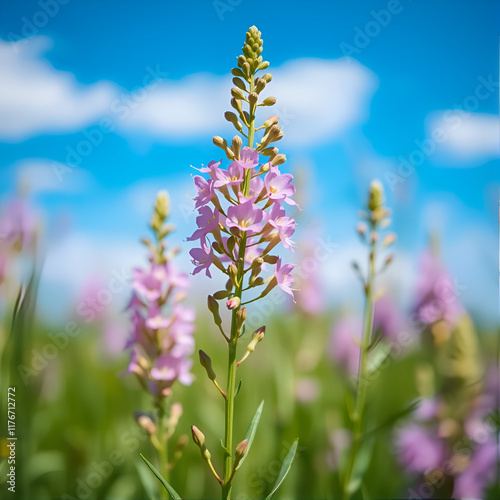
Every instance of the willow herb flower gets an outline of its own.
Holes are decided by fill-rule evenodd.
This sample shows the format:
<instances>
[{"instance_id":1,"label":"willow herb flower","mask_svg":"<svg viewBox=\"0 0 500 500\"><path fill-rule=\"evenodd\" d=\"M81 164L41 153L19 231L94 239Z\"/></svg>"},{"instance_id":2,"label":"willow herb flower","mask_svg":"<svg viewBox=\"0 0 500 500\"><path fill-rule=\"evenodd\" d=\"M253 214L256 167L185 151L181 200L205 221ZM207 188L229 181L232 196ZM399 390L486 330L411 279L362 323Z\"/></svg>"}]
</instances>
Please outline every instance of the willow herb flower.
<instances>
[{"instance_id":1,"label":"willow herb flower","mask_svg":"<svg viewBox=\"0 0 500 500\"><path fill-rule=\"evenodd\" d=\"M256 27L251 27L247 33L242 55L238 57L238 66L232 70L234 87L231 92L231 105L235 112L227 111L224 117L232 123L239 134L232 139L230 144L219 136L213 138L214 144L221 149L229 162L227 166L221 161L210 161L193 180L197 194L194 199L198 215L196 219L197 228L187 241L198 241L198 246L190 251L195 274L204 272L210 279L215 268L227 277L226 289L218 291L208 298L208 307L228 346L228 378L226 392L220 388L207 354L200 351L200 362L225 401L224 471L221 479L209 462L211 471L222 486L223 499L229 498L234 475L250 448L251 441L244 440L233 450L233 427L236 369L250 354L264 337L263 328L256 331L241 360L237 363L238 341L244 330L247 304L263 298L276 286L293 297L292 265L283 263L281 257L273 252L280 243L290 250L296 222L286 213L285 206L297 206L292 197L295 193L292 175L280 172L278 168L287 158L273 145L283 137L278 116L272 115L260 127L256 127L256 111L258 107L272 106L277 100L269 97L259 102L260 94L272 80L272 74L266 73L260 77L256 74L270 65L261 58L262 38ZM232 317L229 329L224 326L219 313L219 300L223 300ZM258 131L263 131L259 142L255 142ZM197 432L193 436L196 444L200 446ZM252 293L251 299L245 296ZM248 110L243 109L248 104Z\"/></svg>"},{"instance_id":2,"label":"willow herb flower","mask_svg":"<svg viewBox=\"0 0 500 500\"><path fill-rule=\"evenodd\" d=\"M186 295L189 284L187 275L179 272L172 260L178 249L167 250L165 238L174 228L170 225L165 223L168 216L169 208L167 192L159 192L150 225L155 240L142 239L150 252L148 268L135 268L133 275L133 292L127 308L130 314L132 329L127 346L130 350L130 361L127 371L135 375L143 388L153 396L153 403L156 411L155 422L142 418L138 422L148 434L154 447L158 450L161 473L167 476L175 462L167 460L167 451L168 441L174 432L182 410L180 403L172 403L169 412L168 403L172 393L172 386L177 381L184 385L190 385L193 379L191 371L194 348L194 310L182 303ZM153 427L148 421L155 425L154 432L149 432ZM148 423L147 428L141 424Z\"/></svg>"}]
</instances>

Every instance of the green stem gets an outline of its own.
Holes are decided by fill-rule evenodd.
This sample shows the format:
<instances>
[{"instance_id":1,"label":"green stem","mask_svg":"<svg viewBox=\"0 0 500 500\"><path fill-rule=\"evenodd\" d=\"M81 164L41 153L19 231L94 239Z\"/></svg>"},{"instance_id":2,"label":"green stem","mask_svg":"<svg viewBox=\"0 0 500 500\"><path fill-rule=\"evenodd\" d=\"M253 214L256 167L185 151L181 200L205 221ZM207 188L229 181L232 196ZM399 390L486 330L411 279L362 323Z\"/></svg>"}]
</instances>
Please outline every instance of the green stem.
<instances>
[{"instance_id":1,"label":"green stem","mask_svg":"<svg viewBox=\"0 0 500 500\"><path fill-rule=\"evenodd\" d=\"M371 341L373 326L374 300L373 302L373 286L375 274L375 243L370 244L368 279L366 286L366 299L365 303L363 333L361 344L360 363L354 410L352 417L352 440L350 453L349 466L344 480L343 489L343 496L344 500L349 500L352 492L348 490L354 468L356 457L360 447L360 440L362 436L363 428L363 418L367 394L368 382L367 378L368 358L368 351Z\"/></svg>"},{"instance_id":2,"label":"green stem","mask_svg":"<svg viewBox=\"0 0 500 500\"><path fill-rule=\"evenodd\" d=\"M229 500L231 492L233 473L233 462L232 457L229 453L233 454L232 447L234 413L234 397L236 384L237 350L238 335L236 329L236 322L238 309L233 310L232 317L230 339L228 346L228 380L227 395L225 401L225 447L227 451L225 456L224 465L224 482L222 486L222 499ZM238 271L237 275L238 285L235 291L235 296L241 299L243 288L243 284L246 244L247 238L244 232L239 245L238 262ZM254 140L255 128L255 106L250 106L250 117L248 131L248 146L252 149ZM248 196L250 187L251 175L250 169L248 169L245 175L243 190L244 195ZM254 89L254 76L252 76L250 83L250 94Z\"/></svg>"},{"instance_id":3,"label":"green stem","mask_svg":"<svg viewBox=\"0 0 500 500\"><path fill-rule=\"evenodd\" d=\"M157 403L158 417L157 437L161 446L158 450L159 466L160 473L167 482L169 479L168 456L168 445L166 437L166 415L165 400L159 399ZM160 498L165 500L169 498L168 492L164 488L160 488Z\"/></svg>"}]
</instances>

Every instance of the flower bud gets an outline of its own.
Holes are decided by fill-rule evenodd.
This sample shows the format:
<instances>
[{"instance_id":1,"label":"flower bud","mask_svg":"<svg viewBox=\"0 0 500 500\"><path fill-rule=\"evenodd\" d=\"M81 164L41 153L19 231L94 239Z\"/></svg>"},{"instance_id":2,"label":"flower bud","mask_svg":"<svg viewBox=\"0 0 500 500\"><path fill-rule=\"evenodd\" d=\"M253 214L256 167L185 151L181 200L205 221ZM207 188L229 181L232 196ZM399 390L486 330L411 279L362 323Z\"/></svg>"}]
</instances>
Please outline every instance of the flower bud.
<instances>
[{"instance_id":1,"label":"flower bud","mask_svg":"<svg viewBox=\"0 0 500 500\"><path fill-rule=\"evenodd\" d=\"M194 425L191 426L192 436L193 440L196 445L201 448L203 446L204 446L205 441L205 437L203 433Z\"/></svg>"},{"instance_id":2,"label":"flower bud","mask_svg":"<svg viewBox=\"0 0 500 500\"><path fill-rule=\"evenodd\" d=\"M233 310L240 306L241 300L239 297L235 296L234 296L226 302L226 306L229 310Z\"/></svg>"},{"instance_id":3,"label":"flower bud","mask_svg":"<svg viewBox=\"0 0 500 500\"><path fill-rule=\"evenodd\" d=\"M267 84L271 82L272 80L272 74L270 73L265 73L261 78L261 80L265 81L266 83ZM259 69L261 69L260 67Z\"/></svg>"},{"instance_id":4,"label":"flower bud","mask_svg":"<svg viewBox=\"0 0 500 500\"><path fill-rule=\"evenodd\" d=\"M237 335L238 337L241 332L242 328L247 316L247 314L246 307L242 307L237 311L236 316L236 326Z\"/></svg>"},{"instance_id":5,"label":"flower bud","mask_svg":"<svg viewBox=\"0 0 500 500\"><path fill-rule=\"evenodd\" d=\"M232 107L237 110L240 114L241 115L243 111L242 109L242 105L241 100L237 99L233 97L230 102Z\"/></svg>"},{"instance_id":6,"label":"flower bud","mask_svg":"<svg viewBox=\"0 0 500 500\"><path fill-rule=\"evenodd\" d=\"M221 300L228 297L230 294L230 292L226 290L222 290L214 293L213 296L216 300Z\"/></svg>"},{"instance_id":7,"label":"flower bud","mask_svg":"<svg viewBox=\"0 0 500 500\"><path fill-rule=\"evenodd\" d=\"M233 288L233 284L231 279L230 279L226 281L226 283L225 287L228 292L230 292Z\"/></svg>"},{"instance_id":8,"label":"flower bud","mask_svg":"<svg viewBox=\"0 0 500 500\"><path fill-rule=\"evenodd\" d=\"M216 325L219 326L222 324L222 320L219 313L219 306L217 302L213 296L210 294L207 298L208 308L209 310L212 314Z\"/></svg>"},{"instance_id":9,"label":"flower bud","mask_svg":"<svg viewBox=\"0 0 500 500\"><path fill-rule=\"evenodd\" d=\"M376 179L371 182L370 186L368 206L369 210L373 212L383 207L385 200L383 186L379 180Z\"/></svg>"},{"instance_id":10,"label":"flower bud","mask_svg":"<svg viewBox=\"0 0 500 500\"><path fill-rule=\"evenodd\" d=\"M212 367L212 364L211 359L204 351L200 350L199 351L199 357L200 363L205 369L207 373L208 378L212 381L216 379L216 375Z\"/></svg>"},{"instance_id":11,"label":"flower bud","mask_svg":"<svg viewBox=\"0 0 500 500\"><path fill-rule=\"evenodd\" d=\"M234 469L236 470L238 467L241 461L246 454L248 449L248 439L245 439L236 446L235 452L235 456Z\"/></svg>"},{"instance_id":12,"label":"flower bud","mask_svg":"<svg viewBox=\"0 0 500 500\"><path fill-rule=\"evenodd\" d=\"M163 190L158 193L156 200L155 207L155 211L163 222L167 218L169 214L169 210L170 206L169 199L168 195L166 191Z\"/></svg>"},{"instance_id":13,"label":"flower bud","mask_svg":"<svg viewBox=\"0 0 500 500\"><path fill-rule=\"evenodd\" d=\"M372 232L370 235L370 239L371 243L375 244L378 240L378 234L376 232Z\"/></svg>"},{"instance_id":14,"label":"flower bud","mask_svg":"<svg viewBox=\"0 0 500 500\"><path fill-rule=\"evenodd\" d=\"M231 148L235 155L236 159L240 159L240 152L242 144L242 138L238 136L234 136L232 142Z\"/></svg>"},{"instance_id":15,"label":"flower bud","mask_svg":"<svg viewBox=\"0 0 500 500\"><path fill-rule=\"evenodd\" d=\"M261 106L273 106L277 101L276 97L270 96L272 97L267 97L261 104Z\"/></svg>"},{"instance_id":16,"label":"flower bud","mask_svg":"<svg viewBox=\"0 0 500 500\"><path fill-rule=\"evenodd\" d=\"M213 139L213 141L214 145L220 148L224 149L227 144L227 143L222 137L218 136L214 136Z\"/></svg>"},{"instance_id":17,"label":"flower bud","mask_svg":"<svg viewBox=\"0 0 500 500\"><path fill-rule=\"evenodd\" d=\"M235 77L232 81L235 86L244 91L246 91L246 87L244 81L239 78Z\"/></svg>"},{"instance_id":18,"label":"flower bud","mask_svg":"<svg viewBox=\"0 0 500 500\"><path fill-rule=\"evenodd\" d=\"M359 235L363 237L365 236L367 231L367 227L366 224L362 223L358 223L356 230Z\"/></svg>"},{"instance_id":19,"label":"flower bud","mask_svg":"<svg viewBox=\"0 0 500 500\"><path fill-rule=\"evenodd\" d=\"M248 99L249 103L252 105L256 104L258 101L258 94L254 92L253 92L249 94Z\"/></svg>"},{"instance_id":20,"label":"flower bud","mask_svg":"<svg viewBox=\"0 0 500 500\"><path fill-rule=\"evenodd\" d=\"M259 80L255 86L255 89L256 93L260 94L265 88L266 87L266 83L263 79L259 79Z\"/></svg>"},{"instance_id":21,"label":"flower bud","mask_svg":"<svg viewBox=\"0 0 500 500\"><path fill-rule=\"evenodd\" d=\"M156 426L150 417L146 415L141 415L137 418L137 422L140 427L143 428L148 435L151 435L155 434L157 429Z\"/></svg>"},{"instance_id":22,"label":"flower bud","mask_svg":"<svg viewBox=\"0 0 500 500\"><path fill-rule=\"evenodd\" d=\"M243 92L239 88L233 87L231 90L231 95L235 98L239 100L244 100L245 98Z\"/></svg>"},{"instance_id":23,"label":"flower bud","mask_svg":"<svg viewBox=\"0 0 500 500\"><path fill-rule=\"evenodd\" d=\"M238 122L238 119L235 113L228 111L224 113L224 116L226 120L234 124Z\"/></svg>"},{"instance_id":24,"label":"flower bud","mask_svg":"<svg viewBox=\"0 0 500 500\"><path fill-rule=\"evenodd\" d=\"M270 255L265 255L263 258L265 262L273 265L276 264L279 258L278 256Z\"/></svg>"},{"instance_id":25,"label":"flower bud","mask_svg":"<svg viewBox=\"0 0 500 500\"><path fill-rule=\"evenodd\" d=\"M273 115L266 120L263 125L265 128L269 128L270 127L279 121L279 117L277 115Z\"/></svg>"},{"instance_id":26,"label":"flower bud","mask_svg":"<svg viewBox=\"0 0 500 500\"><path fill-rule=\"evenodd\" d=\"M265 333L266 327L262 326L252 334L252 339L250 342L247 347L247 351L252 352L254 351L256 346L259 342L263 340Z\"/></svg>"},{"instance_id":27,"label":"flower bud","mask_svg":"<svg viewBox=\"0 0 500 500\"><path fill-rule=\"evenodd\" d=\"M237 68L233 68L231 71L231 73L232 75L237 77L246 78L244 74L241 70L242 69ZM234 84L234 79L233 82Z\"/></svg>"},{"instance_id":28,"label":"flower bud","mask_svg":"<svg viewBox=\"0 0 500 500\"><path fill-rule=\"evenodd\" d=\"M237 280L237 276L238 270L235 264L230 264L228 267L227 271L230 278L234 286L237 287L238 285Z\"/></svg>"},{"instance_id":29,"label":"flower bud","mask_svg":"<svg viewBox=\"0 0 500 500\"><path fill-rule=\"evenodd\" d=\"M383 241L383 245L387 247L388 246L389 246L395 242L397 237L395 233L390 233L386 234Z\"/></svg>"},{"instance_id":30,"label":"flower bud","mask_svg":"<svg viewBox=\"0 0 500 500\"><path fill-rule=\"evenodd\" d=\"M270 169L270 163L268 162L264 164L260 167L260 171L266 173L264 172L268 172Z\"/></svg>"},{"instance_id":31,"label":"flower bud","mask_svg":"<svg viewBox=\"0 0 500 500\"><path fill-rule=\"evenodd\" d=\"M286 155L282 154L277 154L279 155L274 156L271 162L273 166L277 166L283 164L286 160Z\"/></svg>"},{"instance_id":32,"label":"flower bud","mask_svg":"<svg viewBox=\"0 0 500 500\"><path fill-rule=\"evenodd\" d=\"M267 69L269 67L269 63L268 61L264 61L259 64L257 69L262 70Z\"/></svg>"}]
</instances>

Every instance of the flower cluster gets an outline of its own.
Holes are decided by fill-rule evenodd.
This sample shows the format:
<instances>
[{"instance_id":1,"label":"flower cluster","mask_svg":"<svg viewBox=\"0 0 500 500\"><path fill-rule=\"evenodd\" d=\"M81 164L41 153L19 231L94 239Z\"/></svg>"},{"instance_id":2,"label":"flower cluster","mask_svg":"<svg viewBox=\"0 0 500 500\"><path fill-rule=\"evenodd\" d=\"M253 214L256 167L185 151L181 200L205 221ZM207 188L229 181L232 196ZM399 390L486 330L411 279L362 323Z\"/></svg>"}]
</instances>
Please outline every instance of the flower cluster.
<instances>
[{"instance_id":1,"label":"flower cluster","mask_svg":"<svg viewBox=\"0 0 500 500\"><path fill-rule=\"evenodd\" d=\"M171 260L176 250L166 254L166 247L163 239L172 230L171 226L163 224L167 216L168 204L166 193L159 193L151 226L156 237L156 245L147 240L143 240L150 250L150 263L147 269L134 269L133 293L127 308L130 312L132 327L131 337L127 345L131 350L131 357L128 371L137 375L143 387L157 397L168 396L173 383L177 380L188 386L192 380L191 370L194 347L193 330L194 310L182 304L189 284L186 275L179 272Z\"/></svg>"},{"instance_id":2,"label":"flower cluster","mask_svg":"<svg viewBox=\"0 0 500 500\"><path fill-rule=\"evenodd\" d=\"M244 273L250 273L248 288L252 288L267 285L261 296L265 296L276 285L293 297L291 272L294 267L290 264L283 264L281 258L269 254L280 241L285 248L292 249L293 243L291 239L295 230L295 221L286 214L284 204L296 205L292 198L295 192L292 175L280 172L278 166L279 160L261 162L259 152L248 147L240 148L242 140L235 136L231 150L234 155L234 159L225 170L220 167L221 162L211 162L200 172L208 174L208 179L198 175L193 178L197 193L195 200L199 215L196 220L198 228L188 240L199 240L200 246L189 251L195 265L194 274L203 271L211 278L211 267L214 266L232 278L228 285L227 297L231 296L232 287L237 285L232 267L243 259L246 267ZM274 266L273 275L264 280L259 276L265 262Z\"/></svg>"}]
</instances>

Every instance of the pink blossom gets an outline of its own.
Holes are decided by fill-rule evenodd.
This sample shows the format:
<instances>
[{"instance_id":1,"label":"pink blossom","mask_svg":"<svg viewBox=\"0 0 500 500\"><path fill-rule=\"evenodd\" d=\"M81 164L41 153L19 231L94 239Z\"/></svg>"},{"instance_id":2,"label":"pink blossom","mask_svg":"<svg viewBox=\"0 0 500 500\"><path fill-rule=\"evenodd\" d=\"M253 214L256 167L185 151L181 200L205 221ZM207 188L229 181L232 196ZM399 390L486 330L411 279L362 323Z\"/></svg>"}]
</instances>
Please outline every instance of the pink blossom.
<instances>
[{"instance_id":1,"label":"pink blossom","mask_svg":"<svg viewBox=\"0 0 500 500\"><path fill-rule=\"evenodd\" d=\"M169 354L163 354L157 358L154 366L151 370L151 376L154 380L161 381L167 381L171 382L177 379L184 385L190 385L192 381L192 375L189 373L192 365L192 361L183 358L175 357Z\"/></svg>"},{"instance_id":2,"label":"pink blossom","mask_svg":"<svg viewBox=\"0 0 500 500\"><path fill-rule=\"evenodd\" d=\"M250 201L247 202L229 207L227 214L228 215L226 223L227 227L236 227L250 235L254 234L262 230L261 222L263 218L263 211Z\"/></svg>"},{"instance_id":3,"label":"pink blossom","mask_svg":"<svg viewBox=\"0 0 500 500\"><path fill-rule=\"evenodd\" d=\"M165 276L165 273L161 271L158 267L153 265L151 269L147 271L138 268L134 270L134 277L132 285L134 290L149 300L152 301L159 299L162 294L162 280Z\"/></svg>"},{"instance_id":4,"label":"pink blossom","mask_svg":"<svg viewBox=\"0 0 500 500\"><path fill-rule=\"evenodd\" d=\"M264 182L267 193L269 198L278 202L284 201L291 205L298 205L290 198L295 192L295 188L292 183L294 177L290 174L281 174L277 171L270 171L266 176Z\"/></svg>"},{"instance_id":5,"label":"pink blossom","mask_svg":"<svg viewBox=\"0 0 500 500\"><path fill-rule=\"evenodd\" d=\"M457 295L453 281L438 259L429 251L425 251L422 255L420 261L420 272L416 287L417 303L415 310L418 318L425 324L431 324L437 321L442 320L452 324L456 321L462 312L462 308L458 300Z\"/></svg>"},{"instance_id":6,"label":"pink blossom","mask_svg":"<svg viewBox=\"0 0 500 500\"><path fill-rule=\"evenodd\" d=\"M214 189L214 185L215 181L212 179L208 181L200 176L194 176L194 185L198 192L197 196L194 199L196 203L194 208L198 208L203 206L210 202L210 201L215 195Z\"/></svg>"},{"instance_id":7,"label":"pink blossom","mask_svg":"<svg viewBox=\"0 0 500 500\"><path fill-rule=\"evenodd\" d=\"M206 270L206 275L211 278L211 274L209 268L213 261L214 255L212 247L202 244L201 248L195 248L189 251L192 258L192 263L196 266L193 272L193 276L203 270Z\"/></svg>"},{"instance_id":8,"label":"pink blossom","mask_svg":"<svg viewBox=\"0 0 500 500\"><path fill-rule=\"evenodd\" d=\"M219 229L219 219L220 215L218 210L216 207L213 211L210 207L206 206L202 206L199 210L199 215L196 219L196 221L198 228L192 235L191 237L187 238L187 241L193 241L199 239L204 240L207 234Z\"/></svg>"},{"instance_id":9,"label":"pink blossom","mask_svg":"<svg viewBox=\"0 0 500 500\"><path fill-rule=\"evenodd\" d=\"M291 238L295 231L295 227L296 223L293 219L285 215L285 210L281 208L279 204L275 203L269 215L269 224L277 230L281 241L284 247L290 249L294 251L291 244Z\"/></svg>"},{"instance_id":10,"label":"pink blossom","mask_svg":"<svg viewBox=\"0 0 500 500\"><path fill-rule=\"evenodd\" d=\"M215 161L210 161L207 166L208 167L202 167L202 168L198 170L202 173L208 173L211 178L215 179L218 168L221 163L222 160L221 160L217 162Z\"/></svg>"},{"instance_id":11,"label":"pink blossom","mask_svg":"<svg viewBox=\"0 0 500 500\"><path fill-rule=\"evenodd\" d=\"M219 188L226 185L240 185L243 180L243 169L237 162L233 162L229 165L228 170L224 170L220 169L215 170L216 179L214 185L215 188Z\"/></svg>"},{"instance_id":12,"label":"pink blossom","mask_svg":"<svg viewBox=\"0 0 500 500\"><path fill-rule=\"evenodd\" d=\"M144 324L149 328L153 329L153 330L161 328L167 328L171 322L171 318L163 316L161 308L157 303L153 303L148 311L148 316Z\"/></svg>"},{"instance_id":13,"label":"pink blossom","mask_svg":"<svg viewBox=\"0 0 500 500\"><path fill-rule=\"evenodd\" d=\"M406 427L399 429L396 435L396 445L399 460L409 472L425 473L441 465L445 459L445 442L437 436L437 434L430 429L418 424L411 424Z\"/></svg>"},{"instance_id":14,"label":"pink blossom","mask_svg":"<svg viewBox=\"0 0 500 500\"><path fill-rule=\"evenodd\" d=\"M362 321L356 318L343 318L336 323L333 329L330 346L330 355L345 371L354 376L358 375L360 359L360 349L359 344L362 334Z\"/></svg>"},{"instance_id":15,"label":"pink blossom","mask_svg":"<svg viewBox=\"0 0 500 500\"><path fill-rule=\"evenodd\" d=\"M242 148L240 154L240 160L236 160L232 163L236 163L240 167L244 169L254 168L258 165L259 161L259 153L246 146L246 147Z\"/></svg>"},{"instance_id":16,"label":"pink blossom","mask_svg":"<svg viewBox=\"0 0 500 500\"><path fill-rule=\"evenodd\" d=\"M293 278L291 274L290 274L294 267L292 264L288 264L282 265L282 261L280 257L276 263L274 273L275 278L276 276L278 286L284 291L288 294L294 297L293 291L290 287L293 282Z\"/></svg>"}]
</instances>

